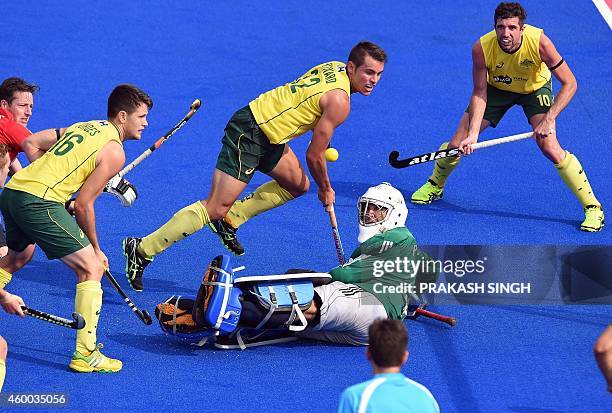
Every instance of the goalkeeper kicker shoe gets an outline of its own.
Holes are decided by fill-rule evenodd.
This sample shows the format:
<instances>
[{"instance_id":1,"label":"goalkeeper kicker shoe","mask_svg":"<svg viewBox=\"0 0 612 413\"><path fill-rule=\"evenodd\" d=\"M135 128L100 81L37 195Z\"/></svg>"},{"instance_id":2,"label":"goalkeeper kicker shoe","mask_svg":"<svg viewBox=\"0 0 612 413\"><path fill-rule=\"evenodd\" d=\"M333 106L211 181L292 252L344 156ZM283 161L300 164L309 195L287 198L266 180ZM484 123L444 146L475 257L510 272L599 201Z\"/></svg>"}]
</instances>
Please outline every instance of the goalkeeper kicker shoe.
<instances>
[{"instance_id":1,"label":"goalkeeper kicker shoe","mask_svg":"<svg viewBox=\"0 0 612 413\"><path fill-rule=\"evenodd\" d=\"M601 231L605 224L604 219L604 214L602 208L599 206L594 205L590 205L585 208L585 219L582 223L580 229L583 231L592 232L596 232Z\"/></svg>"},{"instance_id":2,"label":"goalkeeper kicker shoe","mask_svg":"<svg viewBox=\"0 0 612 413\"><path fill-rule=\"evenodd\" d=\"M232 226L226 221L224 219L212 221L209 225L212 231L218 235L226 249L238 256L244 255L244 248L238 240L236 234L237 229Z\"/></svg>"},{"instance_id":3,"label":"goalkeeper kicker shoe","mask_svg":"<svg viewBox=\"0 0 612 413\"><path fill-rule=\"evenodd\" d=\"M430 179L422 186L418 190L413 193L411 198L411 202L415 204L430 204L434 201L442 198L443 194L443 187L439 187L435 182Z\"/></svg>"},{"instance_id":4,"label":"goalkeeper kicker shoe","mask_svg":"<svg viewBox=\"0 0 612 413\"><path fill-rule=\"evenodd\" d=\"M119 372L122 368L122 362L119 360L107 357L99 351L103 348L103 344L98 344L95 350L86 356L78 351L74 352L72 359L69 365L70 369L77 372L88 373L92 372L111 373Z\"/></svg>"},{"instance_id":5,"label":"goalkeeper kicker shoe","mask_svg":"<svg viewBox=\"0 0 612 413\"><path fill-rule=\"evenodd\" d=\"M126 276L132 288L136 291L143 291L143 272L146 267L152 260L144 257L139 253L137 249L142 239L139 238L126 237L123 241L123 252L126 258Z\"/></svg>"}]
</instances>

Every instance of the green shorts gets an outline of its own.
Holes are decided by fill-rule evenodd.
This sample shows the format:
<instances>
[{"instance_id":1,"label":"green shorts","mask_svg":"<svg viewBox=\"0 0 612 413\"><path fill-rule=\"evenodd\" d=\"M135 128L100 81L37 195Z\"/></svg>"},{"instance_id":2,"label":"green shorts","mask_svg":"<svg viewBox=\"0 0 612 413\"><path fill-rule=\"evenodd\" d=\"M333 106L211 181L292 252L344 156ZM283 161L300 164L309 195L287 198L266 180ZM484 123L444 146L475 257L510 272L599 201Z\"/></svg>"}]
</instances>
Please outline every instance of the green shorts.
<instances>
[{"instance_id":1,"label":"green shorts","mask_svg":"<svg viewBox=\"0 0 612 413\"><path fill-rule=\"evenodd\" d=\"M222 147L217 160L216 169L226 173L245 183L249 183L256 169L266 174L273 170L281 158L286 144L275 145L270 143L268 138L259 127L249 107L249 105L235 112L226 126L222 140Z\"/></svg>"},{"instance_id":2,"label":"green shorts","mask_svg":"<svg viewBox=\"0 0 612 413\"><path fill-rule=\"evenodd\" d=\"M487 84L487 103L484 115L484 119L490 122L492 127L496 127L508 109L517 104L521 106L528 120L534 115L539 114L547 113L552 105L554 98L552 88L552 82L549 80L543 87L529 94L522 94L513 92L503 91Z\"/></svg>"},{"instance_id":3,"label":"green shorts","mask_svg":"<svg viewBox=\"0 0 612 413\"><path fill-rule=\"evenodd\" d=\"M36 244L43 250L49 259L54 259L63 257L87 247L91 243L76 222L65 209L63 204L51 201L47 201L25 192L5 188L0 196L0 208L5 221L7 247L13 251L22 252L28 245Z\"/></svg>"}]
</instances>

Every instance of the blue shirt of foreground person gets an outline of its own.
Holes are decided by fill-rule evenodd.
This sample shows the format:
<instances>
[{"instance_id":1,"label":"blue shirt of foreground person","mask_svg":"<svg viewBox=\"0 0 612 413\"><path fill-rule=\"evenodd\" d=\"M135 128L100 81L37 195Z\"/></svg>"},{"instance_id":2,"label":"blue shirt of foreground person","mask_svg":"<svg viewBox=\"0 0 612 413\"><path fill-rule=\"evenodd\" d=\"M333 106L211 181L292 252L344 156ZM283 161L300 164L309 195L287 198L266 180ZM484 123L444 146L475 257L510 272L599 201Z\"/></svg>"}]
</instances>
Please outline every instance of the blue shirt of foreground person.
<instances>
[{"instance_id":1,"label":"blue shirt of foreground person","mask_svg":"<svg viewBox=\"0 0 612 413\"><path fill-rule=\"evenodd\" d=\"M409 354L407 350L408 338L407 330L400 320L379 319L369 326L369 343L366 355L372 365L375 375L373 379L347 388L342 394L338 411L340 413L391 413L395 412L410 413L418 413L440 412L437 401L426 387L404 376L400 371L401 366L406 362Z\"/></svg>"}]
</instances>

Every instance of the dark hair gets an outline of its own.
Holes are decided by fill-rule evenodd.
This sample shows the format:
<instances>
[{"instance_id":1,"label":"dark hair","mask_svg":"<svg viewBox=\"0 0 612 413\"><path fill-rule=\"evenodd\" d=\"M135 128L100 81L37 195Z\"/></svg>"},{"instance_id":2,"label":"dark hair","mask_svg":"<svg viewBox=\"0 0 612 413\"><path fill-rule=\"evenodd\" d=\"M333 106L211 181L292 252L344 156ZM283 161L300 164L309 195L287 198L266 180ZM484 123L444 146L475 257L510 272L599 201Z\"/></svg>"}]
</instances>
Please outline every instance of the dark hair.
<instances>
[{"instance_id":1,"label":"dark hair","mask_svg":"<svg viewBox=\"0 0 612 413\"><path fill-rule=\"evenodd\" d=\"M126 84L116 86L109 96L108 103L107 115L109 119L115 117L120 111L124 111L129 114L133 113L142 102L150 109L153 107L153 102L149 95L134 85Z\"/></svg>"},{"instance_id":2,"label":"dark hair","mask_svg":"<svg viewBox=\"0 0 612 413\"><path fill-rule=\"evenodd\" d=\"M14 92L28 92L33 94L39 90L39 87L36 85L28 83L24 80L20 78L15 77L11 77L4 80L0 86L0 100L6 100L10 105L14 98Z\"/></svg>"},{"instance_id":3,"label":"dark hair","mask_svg":"<svg viewBox=\"0 0 612 413\"><path fill-rule=\"evenodd\" d=\"M8 145L4 144L0 144L0 168L4 168L5 164L5 162L4 162L6 154L10 153L10 149ZM0 186L2 186L2 184L4 183L0 182ZM11 160L7 161L10 162L10 161Z\"/></svg>"},{"instance_id":4,"label":"dark hair","mask_svg":"<svg viewBox=\"0 0 612 413\"><path fill-rule=\"evenodd\" d=\"M379 367L397 367L402 365L403 359L408 343L408 334L403 322L399 320L380 319L373 322L368 329L369 341L368 348L373 362Z\"/></svg>"},{"instance_id":5,"label":"dark hair","mask_svg":"<svg viewBox=\"0 0 612 413\"><path fill-rule=\"evenodd\" d=\"M505 19L509 18L518 17L520 26L522 26L527 18L527 14L524 8L518 3L505 2L501 2L495 9L494 18L494 27L497 23L498 19Z\"/></svg>"},{"instance_id":6,"label":"dark hair","mask_svg":"<svg viewBox=\"0 0 612 413\"><path fill-rule=\"evenodd\" d=\"M386 64L387 59L387 55L383 49L377 45L368 41L362 41L352 48L348 57L348 61L352 61L355 65L357 67L361 66L364 63L366 54L373 58L373 59Z\"/></svg>"}]
</instances>

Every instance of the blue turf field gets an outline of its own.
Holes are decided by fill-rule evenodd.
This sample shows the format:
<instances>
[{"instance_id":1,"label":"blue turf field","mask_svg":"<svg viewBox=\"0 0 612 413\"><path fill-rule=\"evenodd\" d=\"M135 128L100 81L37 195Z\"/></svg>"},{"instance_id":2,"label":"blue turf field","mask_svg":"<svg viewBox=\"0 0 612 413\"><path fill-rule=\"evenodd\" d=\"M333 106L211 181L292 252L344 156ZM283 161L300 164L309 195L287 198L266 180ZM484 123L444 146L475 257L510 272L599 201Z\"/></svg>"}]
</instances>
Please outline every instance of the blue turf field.
<instances>
[{"instance_id":1,"label":"blue turf field","mask_svg":"<svg viewBox=\"0 0 612 413\"><path fill-rule=\"evenodd\" d=\"M29 127L35 131L105 117L107 95L117 83L132 82L150 93L155 102L142 142L126 144L127 160L135 158L182 117L195 97L203 100L201 111L171 140L128 176L140 192L135 207L124 210L113 197L103 196L97 203L98 234L115 274L127 290L119 241L126 235L146 235L167 220L176 210L207 194L224 126L232 113L262 92L295 78L311 67L327 60L344 60L353 44L366 38L382 45L390 55L383 79L371 97L353 96L351 116L333 137L341 158L329 168L337 199L336 211L346 251L356 246L356 199L369 186L388 180L408 196L428 178L430 165L395 171L387 163L388 152L398 148L404 156L431 151L452 134L471 93L470 44L491 28L495 1L388 2L372 3L274 1L217 3L111 1L75 5L44 0L29 4L4 2L0 19L5 30L0 65L0 77L21 76L42 86ZM32 319L22 320L0 313L0 332L10 344L5 392L68 392L71 410L182 411L334 411L343 388L371 377L363 349L314 343L289 344L234 353L195 348L138 322L108 283L104 282L105 297L98 337L109 355L123 359L125 368L119 375L76 375L66 369L74 343L74 333ZM441 308L461 319L455 330L433 322L409 322L411 356L404 373L430 388L445 412L603 412L612 410L612 403L592 356L592 344L612 317L611 306L461 306ZM532 142L524 141L486 149L463 161L449 181L444 200L430 207L411 207L408 225L420 244L612 245L612 228L594 235L577 231L583 216L579 204ZM612 113L609 109L612 72L611 31L590 1L530 1L524 1L529 23L544 28L574 72L579 84L577 95L557 121L560 143L579 157L604 208L612 205L609 176ZM312 186L310 193L282 208L254 219L239 231L248 255L234 261L254 273L276 273L291 267L328 269L337 264L327 218ZM195 294L204 266L223 249L211 232L203 231L162 254L146 272L146 292L129 294L151 313L155 304L172 294ZM33 307L68 315L73 309L75 276L59 262L49 262L39 250L31 264L16 275L9 289ZM530 130L520 109L512 109L497 129L484 132L483 140ZM290 145L303 161L308 140L305 136ZM265 176L257 175L247 190L267 181Z\"/></svg>"}]
</instances>

